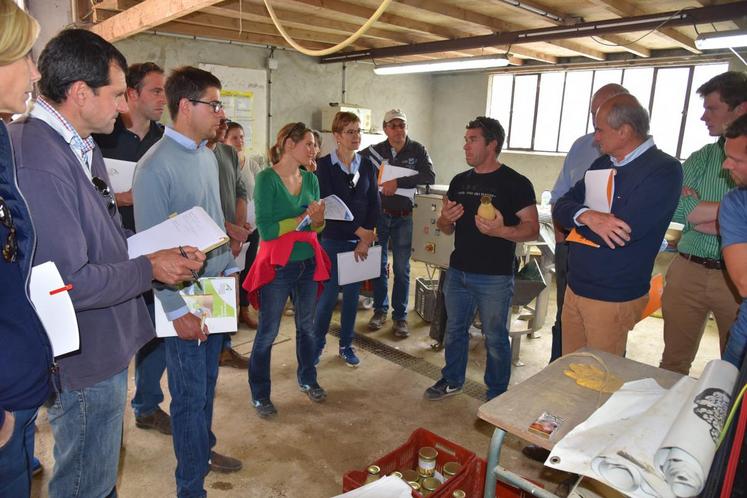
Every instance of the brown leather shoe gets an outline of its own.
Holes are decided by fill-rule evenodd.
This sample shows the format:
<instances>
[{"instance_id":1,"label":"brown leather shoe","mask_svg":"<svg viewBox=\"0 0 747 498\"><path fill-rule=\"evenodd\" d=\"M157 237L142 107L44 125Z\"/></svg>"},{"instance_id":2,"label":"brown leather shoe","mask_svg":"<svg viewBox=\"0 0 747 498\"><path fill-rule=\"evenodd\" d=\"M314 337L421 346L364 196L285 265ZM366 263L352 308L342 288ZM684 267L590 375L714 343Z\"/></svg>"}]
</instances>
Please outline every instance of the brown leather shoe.
<instances>
[{"instance_id":1,"label":"brown leather shoe","mask_svg":"<svg viewBox=\"0 0 747 498\"><path fill-rule=\"evenodd\" d=\"M167 435L171 435L172 433L170 416L158 407L152 414L146 416L136 417L136 427L143 429L154 429L163 434Z\"/></svg>"},{"instance_id":2,"label":"brown leather shoe","mask_svg":"<svg viewBox=\"0 0 747 498\"><path fill-rule=\"evenodd\" d=\"M245 323L249 328L253 329L257 329L258 324L256 319L252 316L250 310L248 306L241 306L240 309L239 318L239 322Z\"/></svg>"},{"instance_id":3,"label":"brown leather shoe","mask_svg":"<svg viewBox=\"0 0 747 498\"><path fill-rule=\"evenodd\" d=\"M248 357L243 356L237 352L232 348L226 348L221 351L219 362L219 366L224 366L231 367L239 369L248 369L249 361Z\"/></svg>"},{"instance_id":4,"label":"brown leather shoe","mask_svg":"<svg viewBox=\"0 0 747 498\"><path fill-rule=\"evenodd\" d=\"M220 454L212 450L209 462L209 467L211 471L226 473L238 472L242 468L242 464L240 460Z\"/></svg>"}]
</instances>

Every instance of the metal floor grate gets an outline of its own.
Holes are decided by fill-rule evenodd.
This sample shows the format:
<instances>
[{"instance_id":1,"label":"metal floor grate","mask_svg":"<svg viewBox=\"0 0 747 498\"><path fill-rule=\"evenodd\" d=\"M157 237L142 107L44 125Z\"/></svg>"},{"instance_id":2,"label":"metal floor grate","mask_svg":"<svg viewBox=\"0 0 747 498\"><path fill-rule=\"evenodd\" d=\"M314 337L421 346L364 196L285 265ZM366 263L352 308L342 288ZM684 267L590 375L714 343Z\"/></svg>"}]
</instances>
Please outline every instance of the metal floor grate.
<instances>
[{"instance_id":1,"label":"metal floor grate","mask_svg":"<svg viewBox=\"0 0 747 498\"><path fill-rule=\"evenodd\" d=\"M440 380L441 376L441 369L421 358L416 357L365 335L355 334L354 341L354 345L358 348L367 351L396 364L436 381ZM467 379L462 389L464 393L480 401L485 401L486 388L483 384ZM330 325L329 334L339 338L339 324L334 323Z\"/></svg>"}]
</instances>

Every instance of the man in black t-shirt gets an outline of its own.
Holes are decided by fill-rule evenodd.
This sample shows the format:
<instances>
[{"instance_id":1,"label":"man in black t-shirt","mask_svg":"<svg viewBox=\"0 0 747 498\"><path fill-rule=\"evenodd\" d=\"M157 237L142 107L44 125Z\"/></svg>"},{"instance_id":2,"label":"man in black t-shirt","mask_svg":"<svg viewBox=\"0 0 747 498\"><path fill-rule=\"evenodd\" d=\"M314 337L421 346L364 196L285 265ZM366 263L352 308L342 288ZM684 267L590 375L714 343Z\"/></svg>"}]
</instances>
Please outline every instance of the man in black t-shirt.
<instances>
[{"instance_id":1,"label":"man in black t-shirt","mask_svg":"<svg viewBox=\"0 0 747 498\"><path fill-rule=\"evenodd\" d=\"M447 317L445 340L445 363L441 380L426 390L425 397L430 400L438 400L461 392L465 377L468 356L469 328L476 310L479 310L487 352L486 370L484 377L488 401L506 391L511 374L511 356L507 325L507 320L513 293L513 275L515 243L537 239L539 230L538 217L533 186L528 179L497 160L505 138L504 130L498 121L487 117L479 117L467 124L464 149L466 162L473 168L455 176L450 184L437 225L442 232L455 235L454 246L444 284L444 292Z\"/></svg>"}]
</instances>

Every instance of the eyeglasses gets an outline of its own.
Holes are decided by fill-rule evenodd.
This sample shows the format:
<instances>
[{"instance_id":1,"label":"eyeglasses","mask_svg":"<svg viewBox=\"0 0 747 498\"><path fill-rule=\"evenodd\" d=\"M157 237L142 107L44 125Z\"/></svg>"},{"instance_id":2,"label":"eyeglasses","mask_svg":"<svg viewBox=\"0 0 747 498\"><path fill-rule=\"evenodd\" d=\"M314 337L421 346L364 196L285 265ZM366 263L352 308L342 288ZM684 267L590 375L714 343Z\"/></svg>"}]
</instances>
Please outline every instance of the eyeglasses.
<instances>
[{"instance_id":1,"label":"eyeglasses","mask_svg":"<svg viewBox=\"0 0 747 498\"><path fill-rule=\"evenodd\" d=\"M393 123L389 123L386 125L388 128L395 129L406 129L407 127L406 122L405 124L404 122L399 124Z\"/></svg>"},{"instance_id":2,"label":"eyeglasses","mask_svg":"<svg viewBox=\"0 0 747 498\"><path fill-rule=\"evenodd\" d=\"M0 196L0 223L8 229L8 234L2 248L3 257L6 262L10 263L15 261L17 254L17 248L16 231L9 207L4 199Z\"/></svg>"},{"instance_id":3,"label":"eyeglasses","mask_svg":"<svg viewBox=\"0 0 747 498\"><path fill-rule=\"evenodd\" d=\"M348 130L344 130L343 133L350 136L355 135L360 135L362 131L361 129L352 129Z\"/></svg>"},{"instance_id":4,"label":"eyeglasses","mask_svg":"<svg viewBox=\"0 0 747 498\"><path fill-rule=\"evenodd\" d=\"M357 185L360 175L358 171L354 173L347 174L348 186L349 190L354 190Z\"/></svg>"},{"instance_id":5,"label":"eyeglasses","mask_svg":"<svg viewBox=\"0 0 747 498\"><path fill-rule=\"evenodd\" d=\"M213 110L214 113L218 113L222 110L224 109L224 104L220 101L204 101L196 99L187 99L191 102L195 103L199 103L211 106Z\"/></svg>"},{"instance_id":6,"label":"eyeglasses","mask_svg":"<svg viewBox=\"0 0 747 498\"><path fill-rule=\"evenodd\" d=\"M113 215L116 209L116 202L112 193L109 187L104 180L98 177L93 177L92 182L96 190L100 193L107 203L106 207L110 215Z\"/></svg>"}]
</instances>

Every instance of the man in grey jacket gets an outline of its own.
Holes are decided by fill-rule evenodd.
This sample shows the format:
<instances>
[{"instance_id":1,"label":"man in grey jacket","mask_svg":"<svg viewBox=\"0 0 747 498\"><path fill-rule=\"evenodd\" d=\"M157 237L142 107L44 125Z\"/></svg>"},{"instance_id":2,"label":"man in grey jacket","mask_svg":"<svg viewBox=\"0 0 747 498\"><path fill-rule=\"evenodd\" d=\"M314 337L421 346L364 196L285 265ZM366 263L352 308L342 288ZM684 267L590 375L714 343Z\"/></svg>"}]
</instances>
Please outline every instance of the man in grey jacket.
<instances>
[{"instance_id":1,"label":"man in grey jacket","mask_svg":"<svg viewBox=\"0 0 747 498\"><path fill-rule=\"evenodd\" d=\"M59 368L53 380L57 393L47 411L55 442L55 468L49 486L49 497L62 498L116 495L115 488L127 391L127 368L135 352L155 335L141 296L151 286L153 280L174 284L191 279L191 272L201 268L206 256L194 248L185 248L188 258L181 257L178 249L166 250L129 260L125 231L108 185L108 177L102 156L90 135L95 132L111 133L118 113L128 110L124 99L126 61L117 49L97 35L85 30L64 30L48 42L39 59L41 95L27 120L9 126L16 157L19 185L28 202L37 233L34 265L50 261L55 263L65 283L72 286L69 293L75 308L80 338L80 350L58 359Z\"/></svg>"}]
</instances>

